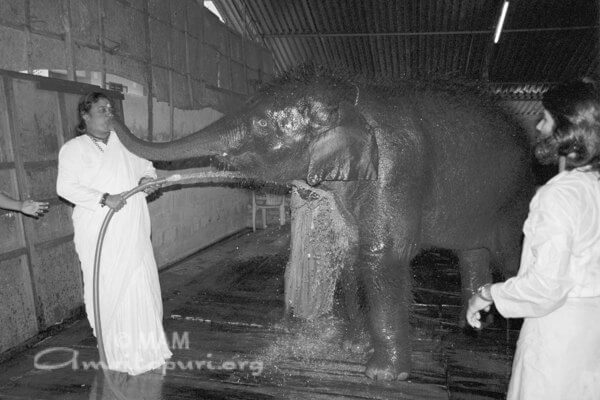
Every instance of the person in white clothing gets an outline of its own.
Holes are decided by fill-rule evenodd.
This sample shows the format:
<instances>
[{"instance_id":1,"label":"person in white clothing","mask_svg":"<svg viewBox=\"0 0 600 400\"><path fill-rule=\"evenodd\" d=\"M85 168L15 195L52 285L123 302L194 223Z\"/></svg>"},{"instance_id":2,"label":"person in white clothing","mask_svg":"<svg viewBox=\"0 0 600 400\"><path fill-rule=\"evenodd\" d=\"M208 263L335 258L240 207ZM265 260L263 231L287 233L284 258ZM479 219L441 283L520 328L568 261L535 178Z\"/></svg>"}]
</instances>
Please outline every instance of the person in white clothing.
<instances>
[{"instance_id":1,"label":"person in white clothing","mask_svg":"<svg viewBox=\"0 0 600 400\"><path fill-rule=\"evenodd\" d=\"M84 301L89 322L95 335L93 299L93 276L94 258L99 231L109 208L116 211L106 233L102 253L99 288L99 298L103 341L109 369L136 375L160 367L171 355L166 340L162 324L162 301L157 269L150 238L150 218L144 193L138 193L125 201L123 193L156 177L156 173L151 163L132 154L123 146L111 128L113 115L111 102L104 94L95 92L83 96L78 107L80 121L77 129L79 135L65 143L59 153L57 192L60 196L73 203L74 244L81 263L84 285Z\"/></svg>"},{"instance_id":2,"label":"person in white clothing","mask_svg":"<svg viewBox=\"0 0 600 400\"><path fill-rule=\"evenodd\" d=\"M536 127L541 137L536 146L536 156L542 163L557 162L561 156L566 158L566 168L540 188L530 203L530 211L523 228L524 236L523 250L518 275L504 282L484 285L470 298L466 321L475 328L481 328L480 315L481 310L488 311L492 303L505 318L524 318L514 358L507 398L525 400L537 399L588 400L600 398L600 287L600 91L597 84L589 80L583 79L557 86L543 96L543 117Z\"/></svg>"}]
</instances>

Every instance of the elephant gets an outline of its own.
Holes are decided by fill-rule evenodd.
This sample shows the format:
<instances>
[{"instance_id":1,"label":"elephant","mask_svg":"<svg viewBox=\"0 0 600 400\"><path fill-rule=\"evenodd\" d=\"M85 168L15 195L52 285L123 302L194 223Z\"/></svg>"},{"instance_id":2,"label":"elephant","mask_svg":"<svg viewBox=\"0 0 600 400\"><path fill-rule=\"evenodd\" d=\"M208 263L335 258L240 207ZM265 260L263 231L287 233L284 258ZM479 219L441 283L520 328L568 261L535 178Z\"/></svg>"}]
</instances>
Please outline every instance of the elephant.
<instances>
[{"instance_id":1,"label":"elephant","mask_svg":"<svg viewBox=\"0 0 600 400\"><path fill-rule=\"evenodd\" d=\"M410 264L412 258L423 249L435 247L455 250L460 261L464 298L468 298L478 286L490 281L494 269L509 277L518 269L522 236L521 229L535 187L531 167L532 153L524 129L498 106L492 97L473 86L445 81L426 82L406 81L385 85L309 68L299 68L270 83L250 99L239 112L224 117L196 133L168 143L150 143L137 138L121 123L115 122L114 129L123 144L137 155L155 161L186 160L210 156L254 179L286 183L297 179L332 193L343 213L346 225L356 233L357 241L348 268L355 278L344 289L350 317L356 317L357 301L364 300L365 320L373 351L364 369L368 377L381 380L408 379L411 367L411 352L409 319L412 296Z\"/></svg>"}]
</instances>

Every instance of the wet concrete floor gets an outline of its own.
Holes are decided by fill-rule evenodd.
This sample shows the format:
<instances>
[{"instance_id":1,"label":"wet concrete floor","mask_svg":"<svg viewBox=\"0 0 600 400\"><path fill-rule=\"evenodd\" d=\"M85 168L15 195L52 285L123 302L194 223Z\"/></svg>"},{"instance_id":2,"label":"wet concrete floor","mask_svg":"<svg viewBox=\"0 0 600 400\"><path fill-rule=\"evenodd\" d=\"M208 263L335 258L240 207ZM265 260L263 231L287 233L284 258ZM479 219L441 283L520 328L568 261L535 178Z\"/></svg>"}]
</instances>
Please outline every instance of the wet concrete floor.
<instances>
[{"instance_id":1,"label":"wet concrete floor","mask_svg":"<svg viewBox=\"0 0 600 400\"><path fill-rule=\"evenodd\" d=\"M0 365L0 399L29 399L120 399L468 399L491 399L504 397L517 330L507 328L507 321L497 316L491 327L481 332L466 331L458 327L460 280L452 254L437 251L424 254L413 263L416 290L413 320L413 375L407 382L378 382L367 379L362 373L368 354L368 340L363 339L367 353L351 354L342 351L340 344L343 323L335 314L312 322L284 320L283 277L289 251L290 229L287 225L255 232L242 232L163 270L160 275L164 308L164 327L174 355L164 368L136 376L94 369L98 356L95 339L85 318L78 320Z\"/></svg>"}]
</instances>

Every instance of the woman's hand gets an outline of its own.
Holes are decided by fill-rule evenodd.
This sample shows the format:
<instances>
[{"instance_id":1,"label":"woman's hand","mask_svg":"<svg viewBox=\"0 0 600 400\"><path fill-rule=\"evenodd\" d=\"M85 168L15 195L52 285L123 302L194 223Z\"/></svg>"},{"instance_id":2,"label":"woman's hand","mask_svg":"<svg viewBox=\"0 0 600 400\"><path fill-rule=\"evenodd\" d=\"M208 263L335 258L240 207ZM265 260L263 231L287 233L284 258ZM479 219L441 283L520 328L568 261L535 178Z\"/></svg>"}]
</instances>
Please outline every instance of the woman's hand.
<instances>
[{"instance_id":1,"label":"woman's hand","mask_svg":"<svg viewBox=\"0 0 600 400\"><path fill-rule=\"evenodd\" d=\"M43 215L48 210L49 206L49 202L39 202L29 199L24 201L23 200L20 210L22 213L30 216L37 217Z\"/></svg>"},{"instance_id":2,"label":"woman's hand","mask_svg":"<svg viewBox=\"0 0 600 400\"><path fill-rule=\"evenodd\" d=\"M106 198L104 202L104 204L108 207L112 209L116 212L120 210L126 203L126 201L122 195L123 194L119 194L111 195L109 194Z\"/></svg>"},{"instance_id":3,"label":"woman's hand","mask_svg":"<svg viewBox=\"0 0 600 400\"><path fill-rule=\"evenodd\" d=\"M494 300L486 300L478 293L473 295L472 295L468 302L468 308L466 313L466 317L468 324L472 327L477 329L481 329L481 311L490 312L490 307ZM489 290L489 285L485 285L487 286L486 294L485 298L492 298Z\"/></svg>"}]
</instances>

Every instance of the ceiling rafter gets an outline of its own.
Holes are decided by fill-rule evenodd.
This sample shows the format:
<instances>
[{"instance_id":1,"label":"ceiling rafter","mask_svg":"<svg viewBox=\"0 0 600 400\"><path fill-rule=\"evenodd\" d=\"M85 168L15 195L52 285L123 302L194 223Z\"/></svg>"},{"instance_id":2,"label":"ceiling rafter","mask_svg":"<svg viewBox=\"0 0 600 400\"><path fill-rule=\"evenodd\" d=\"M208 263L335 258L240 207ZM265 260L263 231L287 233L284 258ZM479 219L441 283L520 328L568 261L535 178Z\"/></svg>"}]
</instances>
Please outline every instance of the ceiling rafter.
<instances>
[{"instance_id":1,"label":"ceiling rafter","mask_svg":"<svg viewBox=\"0 0 600 400\"><path fill-rule=\"evenodd\" d=\"M247 34L270 49L274 57L275 73L283 72L302 62L309 61L332 67L342 67L372 78L399 79L454 78L474 81L489 80L492 88L502 84L503 95L535 97L541 92L530 88L544 88L547 84L598 71L600 67L598 46L600 26L599 4L597 0L579 0L576 8L562 0L541 0L511 1L499 44L491 44L497 18L503 0L277 0L213 0L232 28Z\"/></svg>"},{"instance_id":2,"label":"ceiling rafter","mask_svg":"<svg viewBox=\"0 0 600 400\"><path fill-rule=\"evenodd\" d=\"M491 30L451 31L435 31L413 32L372 32L350 33L317 33L313 32L307 33L270 33L259 35L264 38L281 37L279 38L294 37L360 37L411 36L424 36L447 35L480 35L493 34L495 30ZM591 25L587 26L565 27L535 28L504 29L502 34L536 32L574 31L587 30L596 30L600 29L600 25Z\"/></svg>"}]
</instances>

